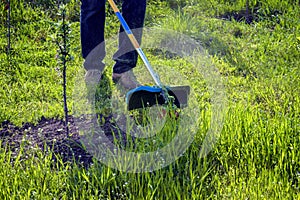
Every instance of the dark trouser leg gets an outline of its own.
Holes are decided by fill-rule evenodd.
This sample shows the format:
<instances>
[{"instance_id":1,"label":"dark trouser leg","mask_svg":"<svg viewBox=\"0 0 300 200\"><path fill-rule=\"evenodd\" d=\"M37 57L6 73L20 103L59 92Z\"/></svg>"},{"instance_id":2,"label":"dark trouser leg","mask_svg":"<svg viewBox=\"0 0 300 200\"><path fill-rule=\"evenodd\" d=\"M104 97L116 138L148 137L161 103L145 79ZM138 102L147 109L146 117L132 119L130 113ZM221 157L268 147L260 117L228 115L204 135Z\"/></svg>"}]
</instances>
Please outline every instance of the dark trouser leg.
<instances>
[{"instance_id":1,"label":"dark trouser leg","mask_svg":"<svg viewBox=\"0 0 300 200\"><path fill-rule=\"evenodd\" d=\"M84 66L86 70L93 69L98 69L102 70L105 65L101 62L105 56L104 34L105 14L105 0L81 0L81 15L80 19L81 27L81 35L82 55L85 60L85 64Z\"/></svg>"},{"instance_id":2,"label":"dark trouser leg","mask_svg":"<svg viewBox=\"0 0 300 200\"><path fill-rule=\"evenodd\" d=\"M142 29L144 22L146 7L146 0L123 0L122 9L122 14L125 20L135 36L139 43L141 43ZM122 27L121 26L119 36L119 50L114 54L113 58L116 62L112 71L119 74L127 71L131 69L136 66L138 55L127 36Z\"/></svg>"}]
</instances>

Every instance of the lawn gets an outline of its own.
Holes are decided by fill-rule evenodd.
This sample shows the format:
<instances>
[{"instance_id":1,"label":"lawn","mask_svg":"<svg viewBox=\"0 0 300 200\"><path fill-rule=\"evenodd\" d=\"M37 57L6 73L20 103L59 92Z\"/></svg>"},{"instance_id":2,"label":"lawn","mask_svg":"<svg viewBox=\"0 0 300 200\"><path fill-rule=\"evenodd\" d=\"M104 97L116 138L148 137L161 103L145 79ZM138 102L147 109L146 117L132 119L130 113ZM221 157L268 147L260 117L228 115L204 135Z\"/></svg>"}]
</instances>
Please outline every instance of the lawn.
<instances>
[{"instance_id":1,"label":"lawn","mask_svg":"<svg viewBox=\"0 0 300 200\"><path fill-rule=\"evenodd\" d=\"M300 199L300 153L299 149L300 139L300 12L299 1L284 0L252 1L240 0L230 1L208 0L158 0L148 1L143 42L142 47L161 80L168 85L188 85L192 88L188 110L181 112L182 119L179 128L174 131L173 121L167 121L161 136L138 139L135 145L128 145L125 150L137 153L145 153L165 147L180 131L186 148L170 162L156 161L161 167L150 170L146 166L132 171L118 168L102 162L81 146L81 133L78 129L77 113L88 110L85 103L78 102L74 96L85 85L81 82L84 75L80 44L80 0L69 0L64 7L56 1L44 1L10 0L10 11L5 0L1 3L0 22L1 26L0 49L0 124L0 199ZM111 58L117 46L117 37L119 22L107 3L106 35L107 45L106 68L96 96L96 111L105 117L111 112L124 112L124 99L118 88L111 80L113 62ZM60 32L64 24L70 30L67 34L68 59L66 65L66 94L69 111L68 115L70 135L66 135L63 95L63 55L58 45L62 43ZM140 59L135 70L139 81L146 85L154 84ZM144 132L155 131L160 125L160 120L148 123L154 126ZM211 139L208 152L201 151L207 139ZM66 9L66 24L62 20L62 8ZM99 118L97 123L106 130L110 131ZM122 102L117 106L110 107L112 101ZM212 138L206 137L213 130ZM174 146L175 150L180 149L180 145Z\"/></svg>"}]
</instances>

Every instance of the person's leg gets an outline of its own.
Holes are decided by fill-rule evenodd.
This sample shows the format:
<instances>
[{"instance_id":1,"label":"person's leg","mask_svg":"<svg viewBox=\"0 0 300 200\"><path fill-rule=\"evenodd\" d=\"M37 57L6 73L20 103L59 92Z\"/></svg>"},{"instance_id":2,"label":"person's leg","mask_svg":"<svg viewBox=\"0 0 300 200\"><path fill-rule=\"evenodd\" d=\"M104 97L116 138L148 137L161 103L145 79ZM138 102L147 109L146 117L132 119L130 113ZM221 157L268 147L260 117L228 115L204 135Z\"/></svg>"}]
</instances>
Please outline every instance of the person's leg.
<instances>
[{"instance_id":1,"label":"person's leg","mask_svg":"<svg viewBox=\"0 0 300 200\"><path fill-rule=\"evenodd\" d=\"M116 74L120 74L128 71L136 66L138 55L131 43L121 25L119 36L119 47L118 51L114 54L113 58L116 62L112 71ZM122 14L125 20L135 36L138 42L141 43L142 33L142 29L144 22L146 7L146 0L123 0L122 9Z\"/></svg>"},{"instance_id":2,"label":"person's leg","mask_svg":"<svg viewBox=\"0 0 300 200\"><path fill-rule=\"evenodd\" d=\"M102 62L105 56L104 34L105 16L105 0L81 0L81 14L80 18L81 32L81 37L82 55L85 60L84 67L87 70L93 70L97 69L103 71L104 65Z\"/></svg>"}]
</instances>

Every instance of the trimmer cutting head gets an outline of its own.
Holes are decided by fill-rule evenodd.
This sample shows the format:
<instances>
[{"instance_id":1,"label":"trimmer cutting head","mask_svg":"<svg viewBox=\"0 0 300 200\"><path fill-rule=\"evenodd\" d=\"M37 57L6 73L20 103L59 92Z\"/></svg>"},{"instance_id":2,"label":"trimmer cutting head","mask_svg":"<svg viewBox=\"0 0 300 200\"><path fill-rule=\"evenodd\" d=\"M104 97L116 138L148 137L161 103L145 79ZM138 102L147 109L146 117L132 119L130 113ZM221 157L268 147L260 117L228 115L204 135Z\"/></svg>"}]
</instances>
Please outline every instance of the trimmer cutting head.
<instances>
[{"instance_id":1,"label":"trimmer cutting head","mask_svg":"<svg viewBox=\"0 0 300 200\"><path fill-rule=\"evenodd\" d=\"M126 98L127 106L128 110L132 110L141 108L150 107L156 105L164 105L167 103L164 97L162 88L153 86L141 86L131 90L127 93ZM174 100L173 104L178 108L182 108L187 106L188 102L188 96L190 92L190 87L188 86L175 86L173 87L166 87L169 96L173 97L175 99Z\"/></svg>"}]
</instances>

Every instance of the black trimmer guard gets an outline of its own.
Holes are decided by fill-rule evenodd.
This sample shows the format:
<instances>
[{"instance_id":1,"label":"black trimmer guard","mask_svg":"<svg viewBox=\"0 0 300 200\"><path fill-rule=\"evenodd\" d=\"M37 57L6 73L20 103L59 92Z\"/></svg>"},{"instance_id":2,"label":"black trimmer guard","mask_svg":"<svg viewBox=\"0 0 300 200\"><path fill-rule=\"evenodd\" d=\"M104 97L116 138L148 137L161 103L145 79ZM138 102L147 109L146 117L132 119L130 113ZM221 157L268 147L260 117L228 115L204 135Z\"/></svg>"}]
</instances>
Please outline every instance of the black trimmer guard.
<instances>
[{"instance_id":1,"label":"black trimmer guard","mask_svg":"<svg viewBox=\"0 0 300 200\"><path fill-rule=\"evenodd\" d=\"M157 87L145 86L141 86L139 87L131 90L127 93L126 98L126 99L128 110L132 110L140 108L150 107L154 105L162 105L166 104L165 100L162 93L162 88ZM174 97L174 103L178 108L182 108L187 106L188 102L188 97L190 93L190 87L188 86L175 86L173 87L167 87L168 95Z\"/></svg>"}]
</instances>

